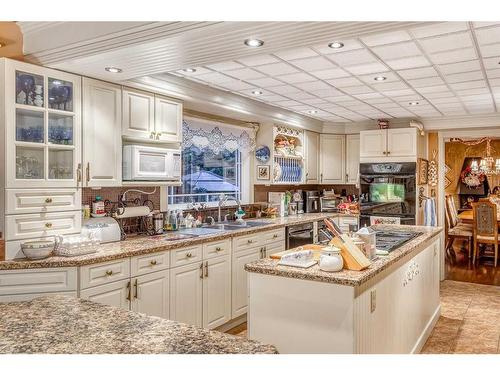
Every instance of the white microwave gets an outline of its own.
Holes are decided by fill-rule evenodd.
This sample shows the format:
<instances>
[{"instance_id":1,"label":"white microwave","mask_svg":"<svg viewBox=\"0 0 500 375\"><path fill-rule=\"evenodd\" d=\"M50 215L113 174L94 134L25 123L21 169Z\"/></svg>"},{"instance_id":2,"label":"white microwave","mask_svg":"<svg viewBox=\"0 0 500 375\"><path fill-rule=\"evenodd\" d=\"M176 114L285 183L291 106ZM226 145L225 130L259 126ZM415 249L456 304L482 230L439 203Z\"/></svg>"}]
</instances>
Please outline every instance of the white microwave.
<instances>
[{"instance_id":1,"label":"white microwave","mask_svg":"<svg viewBox=\"0 0 500 375\"><path fill-rule=\"evenodd\" d=\"M126 181L168 181L179 180L181 176L181 154L179 150L175 150L155 147L150 147L139 145L125 145L123 148L123 174L122 179Z\"/></svg>"}]
</instances>

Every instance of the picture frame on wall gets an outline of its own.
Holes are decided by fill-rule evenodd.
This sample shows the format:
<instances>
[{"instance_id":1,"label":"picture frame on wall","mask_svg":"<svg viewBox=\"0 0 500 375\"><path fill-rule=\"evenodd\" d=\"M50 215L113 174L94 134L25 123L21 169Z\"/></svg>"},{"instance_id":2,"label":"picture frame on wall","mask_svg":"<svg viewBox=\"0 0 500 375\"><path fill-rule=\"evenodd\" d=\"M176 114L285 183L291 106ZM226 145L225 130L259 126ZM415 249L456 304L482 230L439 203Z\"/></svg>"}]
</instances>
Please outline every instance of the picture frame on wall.
<instances>
[{"instance_id":1,"label":"picture frame on wall","mask_svg":"<svg viewBox=\"0 0 500 375\"><path fill-rule=\"evenodd\" d=\"M428 159L418 158L417 163L417 174L418 172L417 179L417 184L420 185L424 185L428 183L428 173L429 163Z\"/></svg>"},{"instance_id":2,"label":"picture frame on wall","mask_svg":"<svg viewBox=\"0 0 500 375\"><path fill-rule=\"evenodd\" d=\"M257 165L257 180L270 180L270 166L268 165Z\"/></svg>"}]
</instances>

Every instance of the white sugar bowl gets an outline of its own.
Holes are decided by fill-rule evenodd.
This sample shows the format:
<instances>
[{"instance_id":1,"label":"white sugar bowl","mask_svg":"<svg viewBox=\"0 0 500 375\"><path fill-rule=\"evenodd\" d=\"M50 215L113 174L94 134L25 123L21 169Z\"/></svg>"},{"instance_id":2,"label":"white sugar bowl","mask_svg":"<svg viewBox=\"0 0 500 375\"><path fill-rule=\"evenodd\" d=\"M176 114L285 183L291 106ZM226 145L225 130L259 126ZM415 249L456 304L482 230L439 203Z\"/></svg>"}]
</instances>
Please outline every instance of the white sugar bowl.
<instances>
[{"instance_id":1,"label":"white sugar bowl","mask_svg":"<svg viewBox=\"0 0 500 375\"><path fill-rule=\"evenodd\" d=\"M327 272L337 272L343 270L343 259L341 255L341 250L334 246L326 246L328 247L323 247L320 255L319 266L320 269Z\"/></svg>"}]
</instances>

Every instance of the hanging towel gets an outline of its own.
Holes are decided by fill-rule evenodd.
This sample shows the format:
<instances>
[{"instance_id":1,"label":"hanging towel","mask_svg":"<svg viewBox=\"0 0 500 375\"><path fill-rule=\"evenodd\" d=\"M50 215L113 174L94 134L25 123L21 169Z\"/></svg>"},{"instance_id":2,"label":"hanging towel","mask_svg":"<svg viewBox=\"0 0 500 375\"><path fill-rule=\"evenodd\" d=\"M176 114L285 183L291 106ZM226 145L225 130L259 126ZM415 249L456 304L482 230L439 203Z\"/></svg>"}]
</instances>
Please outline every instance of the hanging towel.
<instances>
[{"instance_id":1,"label":"hanging towel","mask_svg":"<svg viewBox=\"0 0 500 375\"><path fill-rule=\"evenodd\" d=\"M436 214L436 203L434 198L429 198L425 200L424 213L424 225L427 226L435 226L437 225Z\"/></svg>"}]
</instances>

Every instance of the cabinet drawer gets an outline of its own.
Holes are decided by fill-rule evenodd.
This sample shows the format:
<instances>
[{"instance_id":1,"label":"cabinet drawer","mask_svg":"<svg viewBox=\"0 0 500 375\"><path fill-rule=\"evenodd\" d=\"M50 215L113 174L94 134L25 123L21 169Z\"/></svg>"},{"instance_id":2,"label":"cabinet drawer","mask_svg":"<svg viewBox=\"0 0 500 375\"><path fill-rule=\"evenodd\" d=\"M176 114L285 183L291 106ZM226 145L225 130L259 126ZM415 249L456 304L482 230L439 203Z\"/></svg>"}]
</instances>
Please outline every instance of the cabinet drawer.
<instances>
[{"instance_id":1,"label":"cabinet drawer","mask_svg":"<svg viewBox=\"0 0 500 375\"><path fill-rule=\"evenodd\" d=\"M0 295L23 294L31 294L51 292L75 291L77 286L77 274L75 266L74 268L61 268L39 269L35 270L31 269L0 271Z\"/></svg>"},{"instance_id":2,"label":"cabinet drawer","mask_svg":"<svg viewBox=\"0 0 500 375\"><path fill-rule=\"evenodd\" d=\"M81 209L81 193L76 189L7 189L5 193L6 195L6 214L18 214L35 213L61 211L72 211Z\"/></svg>"},{"instance_id":3,"label":"cabinet drawer","mask_svg":"<svg viewBox=\"0 0 500 375\"><path fill-rule=\"evenodd\" d=\"M264 243L268 244L267 243L279 241L284 241L285 239L285 229L283 228L279 228L281 229L266 231L259 234L261 237Z\"/></svg>"},{"instance_id":4,"label":"cabinet drawer","mask_svg":"<svg viewBox=\"0 0 500 375\"><path fill-rule=\"evenodd\" d=\"M228 240L216 241L218 242L213 242L206 244L203 245L203 259L208 259L219 256L224 255L226 255L230 254L231 244L231 240L227 239Z\"/></svg>"},{"instance_id":5,"label":"cabinet drawer","mask_svg":"<svg viewBox=\"0 0 500 375\"><path fill-rule=\"evenodd\" d=\"M130 258L125 258L125 259L90 265L80 267L80 289L83 289L116 281L130 277Z\"/></svg>"},{"instance_id":6,"label":"cabinet drawer","mask_svg":"<svg viewBox=\"0 0 500 375\"><path fill-rule=\"evenodd\" d=\"M168 251L138 256L131 258L131 275L132 277L141 275L156 271L167 269L169 266L170 260Z\"/></svg>"},{"instance_id":7,"label":"cabinet drawer","mask_svg":"<svg viewBox=\"0 0 500 375\"><path fill-rule=\"evenodd\" d=\"M192 262L197 262L202 260L202 246L200 245L193 246L177 249L170 251L171 257L170 261L171 267L174 267L194 263Z\"/></svg>"},{"instance_id":8,"label":"cabinet drawer","mask_svg":"<svg viewBox=\"0 0 500 375\"><path fill-rule=\"evenodd\" d=\"M54 212L35 214L11 215L6 216L5 231L6 240L11 240L26 239L52 235L57 234L62 234L79 233L81 229L81 211L68 211L66 212Z\"/></svg>"},{"instance_id":9,"label":"cabinet drawer","mask_svg":"<svg viewBox=\"0 0 500 375\"><path fill-rule=\"evenodd\" d=\"M262 233L257 233L259 234L255 234L238 237L233 238L233 252L237 252L242 251L253 248L262 244L263 240Z\"/></svg>"}]
</instances>

